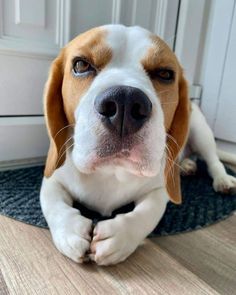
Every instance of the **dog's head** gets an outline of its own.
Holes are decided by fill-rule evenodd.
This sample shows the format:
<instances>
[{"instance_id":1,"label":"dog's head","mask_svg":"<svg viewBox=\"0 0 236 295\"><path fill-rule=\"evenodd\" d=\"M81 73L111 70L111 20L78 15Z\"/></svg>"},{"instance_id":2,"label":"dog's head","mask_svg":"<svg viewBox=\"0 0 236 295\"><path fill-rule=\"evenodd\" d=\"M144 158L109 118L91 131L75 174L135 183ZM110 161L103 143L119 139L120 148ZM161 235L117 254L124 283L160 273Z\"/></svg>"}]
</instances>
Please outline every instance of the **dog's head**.
<instances>
[{"instance_id":1,"label":"dog's head","mask_svg":"<svg viewBox=\"0 0 236 295\"><path fill-rule=\"evenodd\" d=\"M45 90L44 106L50 142L50 146L44 175L48 177L65 162L66 149L70 150L74 164L80 172L88 174L100 169L112 169L119 166L131 173L140 176L152 177L158 174L162 164L166 165L165 171L167 182L167 187L171 200L179 204L181 197L177 165L173 164L177 157L179 152L185 141L188 129L189 106L187 94L187 87L182 70L174 54L160 38L139 27L127 27L120 25L109 25L93 29L77 37L66 46L52 64L48 81Z\"/></svg>"}]
</instances>

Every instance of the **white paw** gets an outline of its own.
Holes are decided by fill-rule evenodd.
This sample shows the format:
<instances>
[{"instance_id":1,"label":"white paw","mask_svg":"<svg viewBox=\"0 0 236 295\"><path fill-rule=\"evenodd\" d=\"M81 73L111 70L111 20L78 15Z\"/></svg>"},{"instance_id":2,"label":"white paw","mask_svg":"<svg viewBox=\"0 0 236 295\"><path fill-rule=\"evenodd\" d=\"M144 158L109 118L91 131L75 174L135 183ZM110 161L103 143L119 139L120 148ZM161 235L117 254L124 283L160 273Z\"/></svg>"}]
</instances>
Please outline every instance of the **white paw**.
<instances>
[{"instance_id":1,"label":"white paw","mask_svg":"<svg viewBox=\"0 0 236 295\"><path fill-rule=\"evenodd\" d=\"M188 158L185 158L181 163L181 175L186 176L190 175L194 175L195 174L197 170L197 166L196 162Z\"/></svg>"},{"instance_id":2,"label":"white paw","mask_svg":"<svg viewBox=\"0 0 236 295\"><path fill-rule=\"evenodd\" d=\"M91 236L90 236L92 229L92 220L86 218L80 215L78 211L74 209L74 211L70 211L66 216L62 216L59 224L55 224L52 229L50 228L52 234L53 240L57 248L61 253L70 258L75 262L82 263L86 259L85 256L86 251L88 251L90 247Z\"/></svg>"},{"instance_id":3,"label":"white paw","mask_svg":"<svg viewBox=\"0 0 236 295\"><path fill-rule=\"evenodd\" d=\"M116 264L125 260L131 253L135 251L140 242L135 235L135 229L130 230L129 225L125 217L121 214L116 216L115 218L99 222L96 226L94 230L94 236L91 245L90 249L91 251L90 258L95 261L99 265L109 265Z\"/></svg>"},{"instance_id":4,"label":"white paw","mask_svg":"<svg viewBox=\"0 0 236 295\"><path fill-rule=\"evenodd\" d=\"M215 177L213 183L213 187L216 192L221 192L227 194L232 194L236 193L236 178L230 175L226 174L226 175Z\"/></svg>"}]
</instances>

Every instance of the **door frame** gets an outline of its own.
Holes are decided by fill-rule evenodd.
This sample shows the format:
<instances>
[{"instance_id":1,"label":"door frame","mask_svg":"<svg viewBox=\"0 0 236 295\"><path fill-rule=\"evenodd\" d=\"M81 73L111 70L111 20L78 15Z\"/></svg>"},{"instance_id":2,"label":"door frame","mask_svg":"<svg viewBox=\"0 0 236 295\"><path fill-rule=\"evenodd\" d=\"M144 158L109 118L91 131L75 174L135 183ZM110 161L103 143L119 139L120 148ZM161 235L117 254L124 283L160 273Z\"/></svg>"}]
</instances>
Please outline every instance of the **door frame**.
<instances>
[{"instance_id":1,"label":"door frame","mask_svg":"<svg viewBox=\"0 0 236 295\"><path fill-rule=\"evenodd\" d=\"M212 5L211 16L210 15L211 23L209 29L209 37L207 41L206 48L206 54L204 66L203 71L202 83L204 87L202 95L202 100L201 107L203 111L207 118L209 124L213 130L214 130L218 107L219 101L220 92L226 59L228 45L230 34L230 29L232 24L233 14L236 0L228 0L226 1L213 1Z\"/></svg>"},{"instance_id":2,"label":"door frame","mask_svg":"<svg viewBox=\"0 0 236 295\"><path fill-rule=\"evenodd\" d=\"M179 8L178 21L176 33L176 39L175 43L174 50L185 72L186 77L190 85L196 84L195 76L199 68L199 54L201 49L201 45L203 42L205 21L209 10L209 0L181 0Z\"/></svg>"}]
</instances>

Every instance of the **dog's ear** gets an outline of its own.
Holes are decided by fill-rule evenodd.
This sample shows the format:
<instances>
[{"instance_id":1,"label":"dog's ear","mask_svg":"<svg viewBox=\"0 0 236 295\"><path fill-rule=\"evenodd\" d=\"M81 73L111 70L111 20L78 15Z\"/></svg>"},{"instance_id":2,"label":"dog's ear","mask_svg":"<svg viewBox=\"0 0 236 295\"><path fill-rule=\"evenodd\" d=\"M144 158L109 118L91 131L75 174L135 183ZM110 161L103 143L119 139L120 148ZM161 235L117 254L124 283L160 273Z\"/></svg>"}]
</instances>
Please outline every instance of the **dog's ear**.
<instances>
[{"instance_id":1,"label":"dog's ear","mask_svg":"<svg viewBox=\"0 0 236 295\"><path fill-rule=\"evenodd\" d=\"M64 110L62 94L62 86L64 70L63 68L64 54L62 50L60 54L54 61L51 66L48 79L45 86L44 95L44 111L50 144L44 174L47 177L51 176L55 169L61 166L65 159L65 149L64 144L66 140L67 136L67 128L63 128L68 124L67 119Z\"/></svg>"},{"instance_id":2,"label":"dog's ear","mask_svg":"<svg viewBox=\"0 0 236 295\"><path fill-rule=\"evenodd\" d=\"M190 104L188 93L188 86L186 81L181 72L178 88L178 92L179 98L177 107L170 127L167 131L167 155L165 171L166 183L167 191L172 202L176 204L180 204L182 200L180 178L180 173L178 163L178 157L179 153L183 147L187 138L189 126Z\"/></svg>"}]
</instances>

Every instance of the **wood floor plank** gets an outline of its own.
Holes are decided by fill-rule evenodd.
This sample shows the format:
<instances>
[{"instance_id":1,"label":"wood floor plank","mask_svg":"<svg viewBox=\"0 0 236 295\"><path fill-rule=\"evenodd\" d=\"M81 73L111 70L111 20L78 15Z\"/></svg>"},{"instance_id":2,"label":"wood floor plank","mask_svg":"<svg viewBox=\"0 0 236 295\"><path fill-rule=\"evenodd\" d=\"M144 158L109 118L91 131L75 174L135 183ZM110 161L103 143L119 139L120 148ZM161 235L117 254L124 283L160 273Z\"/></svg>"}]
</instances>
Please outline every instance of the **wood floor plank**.
<instances>
[{"instance_id":1,"label":"wood floor plank","mask_svg":"<svg viewBox=\"0 0 236 295\"><path fill-rule=\"evenodd\" d=\"M154 243L148 240L125 262L115 266L107 267L99 267L93 263L83 265L79 265L71 261L59 253L54 247L52 243L49 231L21 223L13 220L6 217L0 216L0 269L2 273L2 280L5 284L5 290L8 290L10 295L41 294L45 295L56 294L100 294L173 294L177 295L200 294L219 294L203 280L183 266L170 255Z\"/></svg>"},{"instance_id":2,"label":"wood floor plank","mask_svg":"<svg viewBox=\"0 0 236 295\"><path fill-rule=\"evenodd\" d=\"M215 289L221 294L228 295L236 294L236 215L233 216L223 221L204 229L188 233L171 236L155 238L151 240L162 248L162 249L168 253L180 263Z\"/></svg>"},{"instance_id":3,"label":"wood floor plank","mask_svg":"<svg viewBox=\"0 0 236 295\"><path fill-rule=\"evenodd\" d=\"M1 271L0 269L0 294L3 295L9 295L9 291L6 284Z\"/></svg>"}]
</instances>

